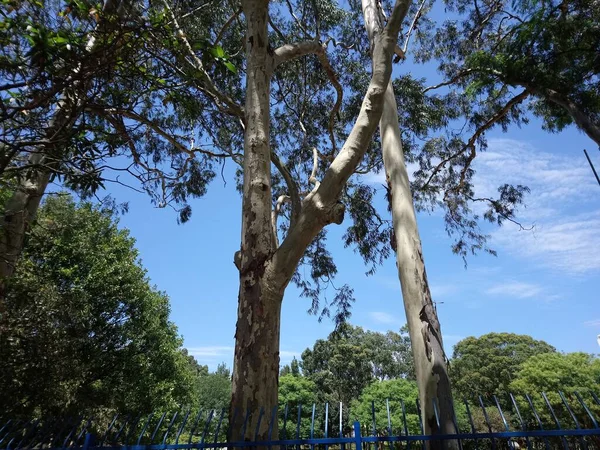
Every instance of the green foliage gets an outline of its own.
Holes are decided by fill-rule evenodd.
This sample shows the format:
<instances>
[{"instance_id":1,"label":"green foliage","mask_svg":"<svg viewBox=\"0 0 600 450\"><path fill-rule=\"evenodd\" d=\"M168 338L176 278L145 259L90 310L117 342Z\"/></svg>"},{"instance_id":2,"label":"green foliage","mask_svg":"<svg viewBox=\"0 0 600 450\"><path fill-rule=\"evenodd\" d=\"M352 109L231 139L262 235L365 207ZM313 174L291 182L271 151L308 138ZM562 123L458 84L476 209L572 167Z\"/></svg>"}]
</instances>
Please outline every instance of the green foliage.
<instances>
[{"instance_id":1,"label":"green foliage","mask_svg":"<svg viewBox=\"0 0 600 450\"><path fill-rule=\"evenodd\" d=\"M194 372L187 357L180 349L182 342L173 323L169 321L169 298L151 286L129 233L119 229L113 212L87 203L77 204L67 195L49 197L40 211L37 221L30 231L23 256L8 287L0 338L0 357L4 363L0 376L0 388L3 393L0 403L3 414L11 417L101 415L112 412L144 414L156 409L171 410L194 401Z\"/></svg>"},{"instance_id":2,"label":"green foliage","mask_svg":"<svg viewBox=\"0 0 600 450\"><path fill-rule=\"evenodd\" d=\"M375 381L364 389L359 398L352 401L351 410L351 420L358 420L367 430L370 435L375 427L375 435L388 434L388 422L387 409L389 405L392 434L405 434L402 404L403 402L406 415L406 426L409 434L420 434L419 419L417 409L418 390L416 382L403 379L392 379L394 380ZM373 408L375 412L375 418L373 418Z\"/></svg>"},{"instance_id":3,"label":"green foliage","mask_svg":"<svg viewBox=\"0 0 600 450\"><path fill-rule=\"evenodd\" d=\"M306 349L302 354L302 365L303 374L315 382L319 395L319 402L342 403L348 407L351 401L358 398L364 388L377 379L381 380L404 377L413 379L412 358L408 336L392 332L384 334L364 330L345 323L325 340L317 340L312 349Z\"/></svg>"},{"instance_id":4,"label":"green foliage","mask_svg":"<svg viewBox=\"0 0 600 450\"><path fill-rule=\"evenodd\" d=\"M308 438L310 435L310 431L313 403L316 407L318 402L316 384L311 380L304 377L290 374L279 377L279 398L280 420L279 424L280 430L283 430L284 422L283 417L287 408L288 414L288 419L285 425L287 439L295 438L297 430L298 414L300 411L300 438ZM322 424L322 418L320 416L316 427L317 431L321 429L318 425ZM322 412L323 405L319 404L319 411Z\"/></svg>"},{"instance_id":5,"label":"green foliage","mask_svg":"<svg viewBox=\"0 0 600 450\"><path fill-rule=\"evenodd\" d=\"M215 410L219 411L224 408L228 407L231 396L231 375L224 363L219 365L214 373L208 373L203 374L197 378L198 406L204 410Z\"/></svg>"},{"instance_id":6,"label":"green foliage","mask_svg":"<svg viewBox=\"0 0 600 450\"><path fill-rule=\"evenodd\" d=\"M591 399L590 392L597 393L600 382L600 359L592 355L578 352L565 354L559 353L544 353L533 356L522 364L516 377L510 384L510 389L521 396L527 394L531 396L534 405L544 421L549 424L553 423L545 401L540 394L545 392L550 403L556 412L569 424L564 426L576 426L571 420L558 393L559 391L563 392L578 417L583 418L588 417L574 395L576 391L580 393L597 417L600 413L600 406ZM518 397L523 409L528 410L524 398ZM531 422L533 417L527 417Z\"/></svg>"},{"instance_id":7,"label":"green foliage","mask_svg":"<svg viewBox=\"0 0 600 450\"><path fill-rule=\"evenodd\" d=\"M543 341L536 340L526 335L519 335L508 333L489 333L478 338L470 337L462 340L455 345L450 367L450 374L456 399L467 399L476 403L477 396L481 395L487 398L496 395L500 398L504 407L510 407L510 400L507 396L510 384L517 376L522 364L534 355L556 352L554 348Z\"/></svg>"}]
</instances>

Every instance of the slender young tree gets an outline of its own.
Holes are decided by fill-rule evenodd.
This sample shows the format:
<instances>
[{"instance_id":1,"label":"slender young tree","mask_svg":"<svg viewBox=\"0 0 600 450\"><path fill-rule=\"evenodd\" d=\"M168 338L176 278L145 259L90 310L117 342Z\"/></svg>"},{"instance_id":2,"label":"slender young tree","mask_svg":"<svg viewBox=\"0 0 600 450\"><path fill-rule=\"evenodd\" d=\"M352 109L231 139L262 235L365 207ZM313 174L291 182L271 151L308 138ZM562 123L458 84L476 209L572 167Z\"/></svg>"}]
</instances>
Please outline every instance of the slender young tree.
<instances>
[{"instance_id":1,"label":"slender young tree","mask_svg":"<svg viewBox=\"0 0 600 450\"><path fill-rule=\"evenodd\" d=\"M388 196L393 222L396 257L396 261L410 336L425 434L449 434L455 431L452 396L447 361L443 345L441 329L427 279L421 243L411 191L402 145L397 106L393 85L391 79L387 86L383 101L383 110L379 125L382 152L388 190ZM373 36L384 26L385 16L380 4L373 0L361 0L366 29L371 41ZM442 441L429 441L429 448L442 448ZM457 442L451 440L446 444L453 448L458 448ZM436 414L434 402L436 402L440 411Z\"/></svg>"}]
</instances>

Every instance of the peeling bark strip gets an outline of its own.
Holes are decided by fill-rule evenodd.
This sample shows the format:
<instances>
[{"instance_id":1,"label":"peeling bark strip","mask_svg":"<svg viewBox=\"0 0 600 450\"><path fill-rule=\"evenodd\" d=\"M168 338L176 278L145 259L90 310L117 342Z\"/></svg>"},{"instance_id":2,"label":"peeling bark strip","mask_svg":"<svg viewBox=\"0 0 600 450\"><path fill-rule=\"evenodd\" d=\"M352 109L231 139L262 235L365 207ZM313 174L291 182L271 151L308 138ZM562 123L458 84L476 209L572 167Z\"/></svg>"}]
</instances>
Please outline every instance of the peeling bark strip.
<instances>
[{"instance_id":1,"label":"peeling bark strip","mask_svg":"<svg viewBox=\"0 0 600 450\"><path fill-rule=\"evenodd\" d=\"M271 155L269 140L269 122L270 114L269 95L272 72L280 63L305 54L324 52L323 47L317 43L286 45L272 52L268 51L268 0L243 0L242 6L247 26L246 56L247 60L244 151L244 170L241 248L233 259L240 272L239 298L233 373L232 399L230 409L230 431L233 440L254 440L259 410L270 411L277 405L279 361L280 310L284 292L309 244L325 226L332 223L341 224L344 216L344 206L339 201L344 186L362 159L371 141L382 112L383 97L391 75L391 63L400 27L411 0L397 0L387 26L375 33L373 51L373 74L358 117L345 143L325 173L322 179L304 199L300 200L294 181L276 155ZM272 210L270 160L284 173L293 207L293 218L286 236L278 248L274 233L275 214ZM268 421L261 421L256 438L263 441L268 437ZM246 423L246 433L242 433L247 410L253 414Z\"/></svg>"},{"instance_id":2,"label":"peeling bark strip","mask_svg":"<svg viewBox=\"0 0 600 450\"><path fill-rule=\"evenodd\" d=\"M452 396L446 356L444 351L440 326L429 289L409 180L403 154L396 101L391 80L385 92L383 110L379 125L382 144L382 151L388 189L388 197L393 220L392 247L396 250L398 271L413 353L425 434L449 434L455 432ZM366 28L371 40L383 26L384 15L377 0L363 0L362 5ZM458 441L431 441L426 443L429 449L458 449ZM438 403L440 426L438 426L433 404L434 400Z\"/></svg>"}]
</instances>

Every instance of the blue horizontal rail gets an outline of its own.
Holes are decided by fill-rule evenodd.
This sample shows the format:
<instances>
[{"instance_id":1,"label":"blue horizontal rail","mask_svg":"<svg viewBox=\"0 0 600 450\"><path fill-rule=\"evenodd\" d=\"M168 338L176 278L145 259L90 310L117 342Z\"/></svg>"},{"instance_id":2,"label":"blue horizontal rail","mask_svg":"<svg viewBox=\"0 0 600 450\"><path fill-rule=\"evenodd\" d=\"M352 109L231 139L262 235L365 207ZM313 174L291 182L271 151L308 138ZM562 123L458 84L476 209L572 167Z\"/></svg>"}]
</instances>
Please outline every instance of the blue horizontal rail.
<instances>
[{"instance_id":1,"label":"blue horizontal rail","mask_svg":"<svg viewBox=\"0 0 600 450\"><path fill-rule=\"evenodd\" d=\"M348 411L341 403L333 408L327 403L322 409L313 404L303 410L302 405L275 407L269 411L263 408L253 414L248 410L243 413L234 410L230 417L225 409L194 412L187 410L145 415L104 417L104 428L91 418L45 419L0 421L0 450L42 449L51 450L170 450L273 447L298 450L303 446L321 450L329 450L330 446L338 446L343 450L362 450L363 445L387 443L390 450L394 449L394 443L405 443L408 450L413 442L444 441L474 441L476 450L484 440L489 440L493 449L497 448L496 442L526 440L528 450L535 441L545 443L546 450L554 449L550 442L562 442L561 449L578 448L584 450L600 447L600 429L599 424L600 400L595 393L559 392L558 396L550 397L544 392L537 399L524 394L519 402L514 395L509 394L510 404L503 403L504 410L496 395L486 404L481 396L473 403L464 402L463 430L459 429L455 410L453 420L456 433L429 435L424 432L420 404L396 399L394 412L391 399L378 407L372 401L366 424L350 420ZM241 433L234 434L249 437L248 441L231 441L230 422L239 423ZM410 404L412 404L413 428L418 419L419 432L411 434L407 419ZM438 429L440 425L439 406L434 398L432 405ZM475 414L479 414L480 432L475 429ZM579 442L579 446L570 446L568 439ZM464 432L465 420L468 424L469 432ZM496 416L496 423L492 423L492 414ZM293 419L297 410L297 422Z\"/></svg>"}]
</instances>

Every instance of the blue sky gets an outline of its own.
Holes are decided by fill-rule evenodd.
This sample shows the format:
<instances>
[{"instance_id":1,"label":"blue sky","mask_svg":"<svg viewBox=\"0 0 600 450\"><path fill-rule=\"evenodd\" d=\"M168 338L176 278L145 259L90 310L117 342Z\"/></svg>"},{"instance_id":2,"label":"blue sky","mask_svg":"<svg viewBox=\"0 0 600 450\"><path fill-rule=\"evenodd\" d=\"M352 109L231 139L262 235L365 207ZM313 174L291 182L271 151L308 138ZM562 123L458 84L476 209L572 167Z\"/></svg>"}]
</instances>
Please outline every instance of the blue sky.
<instances>
[{"instance_id":1,"label":"blue sky","mask_svg":"<svg viewBox=\"0 0 600 450\"><path fill-rule=\"evenodd\" d=\"M490 226L491 244L499 256L482 255L469 258L467 269L461 259L450 252L451 239L447 237L440 214L420 214L418 218L429 280L440 318L446 349L450 353L454 344L464 337L481 335L492 331L522 333L547 341L561 351L599 352L596 336L600 333L600 304L598 300L600 267L600 191L582 151L586 147L600 170L600 154L592 141L573 127L557 135L545 133L537 119L532 118L531 123L523 129L511 128L506 134L494 129L489 135L489 148L476 158L476 195L493 194L501 183L527 184L532 190L518 216L523 225L535 225L533 231L524 231L509 223L499 229ZM144 195L114 185L107 191L119 201L129 201L129 212L121 218L121 225L130 229L152 282L171 297L172 318L185 340L185 345L200 363L215 368L218 363L232 364L239 276L233 264L233 256L240 243L241 200L232 177L233 167L230 162L225 171L227 184L218 176L204 198L193 201L193 218L184 225L178 225L173 210L154 208ZM352 323L376 331L398 330L405 322L395 263L391 258L371 277L365 275L366 269L357 253L343 247L341 238L347 223L329 226L329 245L339 269L336 285L347 283L354 288L357 301L353 306ZM286 292L282 310L281 361L283 365L333 330L333 323L307 314L309 301L301 298L293 285ZM414 76L426 76L434 84L440 78L427 68L407 65L395 70L413 70ZM369 183L382 186L382 174L365 175ZM377 201L386 212L381 194Z\"/></svg>"},{"instance_id":2,"label":"blue sky","mask_svg":"<svg viewBox=\"0 0 600 450\"><path fill-rule=\"evenodd\" d=\"M463 337L502 331L527 334L547 341L562 351L583 351L597 353L596 335L600 333L600 307L597 296L600 267L600 190L582 152L583 147L592 148L586 137L574 129L555 135L544 134L534 123L522 130L511 130L505 134L492 133L489 149L477 158L477 188L482 195L504 182L518 181L531 187L531 193L519 217L525 225L535 225L534 231L521 231L510 223L500 229L490 228L493 247L499 252L497 257L483 255L469 258L467 268L450 250L451 240L445 235L441 214L418 215L430 285L438 308L447 351ZM121 218L121 225L130 229L152 282L171 297L172 317L192 354L202 363L214 368L222 360L231 366L234 341L238 280L232 257L240 242L240 200L233 183L216 179L205 197L194 202L192 220L184 225L177 225L174 211L152 207L146 197L119 188L111 191L117 199L130 201L129 212ZM340 269L336 284L350 283L357 297L350 322L376 331L397 330L405 321L394 260L390 259L373 276L367 277L360 257L342 245L343 226L329 226L331 250ZM322 323L306 313L309 302L299 297L296 289L291 285L286 292L282 312L281 359L283 364L332 331L334 325L325 319ZM368 175L370 183L381 184L381 175ZM600 152L593 151L592 156L600 167Z\"/></svg>"}]
</instances>

